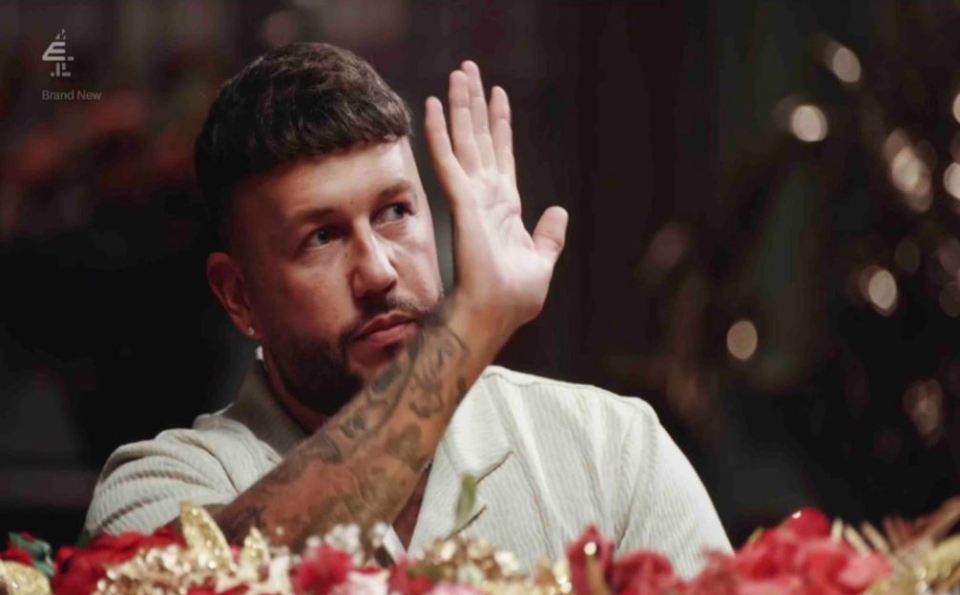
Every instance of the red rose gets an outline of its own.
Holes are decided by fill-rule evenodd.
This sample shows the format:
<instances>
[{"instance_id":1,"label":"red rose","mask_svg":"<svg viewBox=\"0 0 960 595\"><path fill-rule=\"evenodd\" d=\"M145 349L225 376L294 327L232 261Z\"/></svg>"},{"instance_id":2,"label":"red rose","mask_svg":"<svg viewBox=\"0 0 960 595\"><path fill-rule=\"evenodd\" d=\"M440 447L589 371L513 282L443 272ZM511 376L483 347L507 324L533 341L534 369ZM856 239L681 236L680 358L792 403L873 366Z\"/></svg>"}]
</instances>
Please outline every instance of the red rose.
<instances>
[{"instance_id":1,"label":"red rose","mask_svg":"<svg viewBox=\"0 0 960 595\"><path fill-rule=\"evenodd\" d=\"M602 535L595 526L590 525L581 536L568 547L567 552L571 581L575 594L585 595L591 592L587 576L587 561L588 557L585 548L591 543L595 544L596 548L593 558L604 582L608 582L608 576L611 569L611 563L614 547L613 543Z\"/></svg>"},{"instance_id":2,"label":"red rose","mask_svg":"<svg viewBox=\"0 0 960 595\"><path fill-rule=\"evenodd\" d=\"M739 582L734 557L725 553L709 552L705 554L706 563L702 570L687 585L687 593L699 595L737 595L737 586Z\"/></svg>"},{"instance_id":3,"label":"red rose","mask_svg":"<svg viewBox=\"0 0 960 595\"><path fill-rule=\"evenodd\" d=\"M750 593L785 593L837 595L860 593L871 584L889 573L890 567L880 555L861 556L846 543L833 541L828 537L825 522L807 519L798 524L785 523L780 527L768 531L736 553L732 562L737 585L736 592L743 595Z\"/></svg>"},{"instance_id":4,"label":"red rose","mask_svg":"<svg viewBox=\"0 0 960 595\"><path fill-rule=\"evenodd\" d=\"M30 566L34 566L34 561L31 555L25 550L12 544L8 544L7 549L0 553L0 560L18 562Z\"/></svg>"},{"instance_id":5,"label":"red rose","mask_svg":"<svg viewBox=\"0 0 960 595\"><path fill-rule=\"evenodd\" d=\"M320 544L305 556L300 564L293 571L293 582L294 592L298 594L326 595L335 587L345 582L350 572L353 568L351 556L326 544Z\"/></svg>"},{"instance_id":6,"label":"red rose","mask_svg":"<svg viewBox=\"0 0 960 595\"><path fill-rule=\"evenodd\" d=\"M834 583L836 577L847 565L850 560L857 554L843 543L833 541L828 538L823 538L804 543L800 546L795 564L796 569L804 575L809 582L826 585Z\"/></svg>"},{"instance_id":7,"label":"red rose","mask_svg":"<svg viewBox=\"0 0 960 595\"><path fill-rule=\"evenodd\" d=\"M759 538L744 546L732 556L718 553L708 554L706 567L687 586L687 592L699 595L851 595L861 593L873 583L889 574L890 568L885 558L879 554L859 555L848 543L832 541L829 537L829 524L825 516L815 509L805 509L792 516L779 527L763 532Z\"/></svg>"},{"instance_id":8,"label":"red rose","mask_svg":"<svg viewBox=\"0 0 960 595\"><path fill-rule=\"evenodd\" d=\"M795 512L782 523L781 528L792 532L801 538L827 537L830 533L830 522L826 516L818 509L809 507L799 509Z\"/></svg>"},{"instance_id":9,"label":"red rose","mask_svg":"<svg viewBox=\"0 0 960 595\"><path fill-rule=\"evenodd\" d=\"M743 547L735 554L734 563L737 574L745 578L758 580L772 578L784 572L788 572L793 567L799 544L799 538L791 531L784 531L777 529L765 531L759 538Z\"/></svg>"},{"instance_id":10,"label":"red rose","mask_svg":"<svg viewBox=\"0 0 960 595\"><path fill-rule=\"evenodd\" d=\"M56 571L51 583L54 592L60 595L87 595L94 590L96 584L105 574L107 565L119 564L133 557L142 549L153 547L163 547L173 544L183 545L182 538L171 527L164 527L149 535L132 532L126 532L119 535L102 534L96 537L84 548L64 547L57 552L55 564Z\"/></svg>"},{"instance_id":11,"label":"red rose","mask_svg":"<svg viewBox=\"0 0 960 595\"><path fill-rule=\"evenodd\" d=\"M431 590L435 586L429 577L422 573L418 573L411 567L409 559L405 558L401 558L390 570L388 581L388 593L401 593L405 595L423 595Z\"/></svg>"},{"instance_id":12,"label":"red rose","mask_svg":"<svg viewBox=\"0 0 960 595\"><path fill-rule=\"evenodd\" d=\"M643 595L655 595L682 592L685 587L685 583L673 573L672 565L667 558L660 554L641 550L623 556L614 563L611 575L613 592L620 594Z\"/></svg>"}]
</instances>

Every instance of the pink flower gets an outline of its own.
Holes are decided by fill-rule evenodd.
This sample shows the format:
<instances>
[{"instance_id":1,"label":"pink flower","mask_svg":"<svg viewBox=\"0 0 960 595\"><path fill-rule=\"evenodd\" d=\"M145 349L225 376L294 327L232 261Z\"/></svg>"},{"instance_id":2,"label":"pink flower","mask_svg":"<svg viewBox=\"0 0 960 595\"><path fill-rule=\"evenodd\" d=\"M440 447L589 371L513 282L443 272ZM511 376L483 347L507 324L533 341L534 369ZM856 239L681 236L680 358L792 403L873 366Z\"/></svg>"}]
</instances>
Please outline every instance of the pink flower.
<instances>
[{"instance_id":1,"label":"pink flower","mask_svg":"<svg viewBox=\"0 0 960 595\"><path fill-rule=\"evenodd\" d=\"M848 563L838 574L836 578L839 584L848 591L860 593L865 590L872 584L889 575L892 569L888 560L880 554L874 554L860 555L852 559Z\"/></svg>"}]
</instances>

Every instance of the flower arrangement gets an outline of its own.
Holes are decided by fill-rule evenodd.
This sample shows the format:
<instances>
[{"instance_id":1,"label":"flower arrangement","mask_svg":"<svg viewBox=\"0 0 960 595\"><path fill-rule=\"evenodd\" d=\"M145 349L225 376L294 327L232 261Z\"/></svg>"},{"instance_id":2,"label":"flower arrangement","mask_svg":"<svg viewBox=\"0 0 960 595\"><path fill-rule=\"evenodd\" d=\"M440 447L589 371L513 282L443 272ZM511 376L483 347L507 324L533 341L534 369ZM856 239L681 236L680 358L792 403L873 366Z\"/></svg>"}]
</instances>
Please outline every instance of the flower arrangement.
<instances>
[{"instance_id":1,"label":"flower arrangement","mask_svg":"<svg viewBox=\"0 0 960 595\"><path fill-rule=\"evenodd\" d=\"M365 560L358 527L340 527L322 539L313 539L299 555L273 546L254 528L240 547L229 545L213 519L201 508L184 503L179 532L167 527L148 535L133 533L97 536L85 548L63 547L52 560L49 546L27 534L13 535L7 549L0 553L0 585L7 593L75 595L116 594L254 595L258 594L309 595L470 595L477 594L698 595L813 594L956 593L960 585L960 536L906 556L867 546L878 536L866 538L838 521L832 523L817 509L803 509L776 527L758 532L734 554L707 552L705 567L689 581L676 575L669 560L657 552L641 550L615 557L613 543L592 526L567 548L567 559L555 564L542 563L531 572L521 571L515 557L479 539L460 537L437 541L423 554L400 560L391 568L382 568Z\"/></svg>"}]
</instances>

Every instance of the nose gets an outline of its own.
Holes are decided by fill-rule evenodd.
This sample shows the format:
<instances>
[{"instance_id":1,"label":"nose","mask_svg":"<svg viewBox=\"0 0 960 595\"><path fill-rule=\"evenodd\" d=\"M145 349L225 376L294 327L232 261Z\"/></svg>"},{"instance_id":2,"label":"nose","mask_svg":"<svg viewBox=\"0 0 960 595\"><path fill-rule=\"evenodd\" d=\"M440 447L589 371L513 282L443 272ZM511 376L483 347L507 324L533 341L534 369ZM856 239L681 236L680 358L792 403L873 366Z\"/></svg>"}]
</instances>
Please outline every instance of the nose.
<instances>
[{"instance_id":1,"label":"nose","mask_svg":"<svg viewBox=\"0 0 960 595\"><path fill-rule=\"evenodd\" d=\"M371 228L356 233L353 252L353 263L350 282L355 299L362 302L369 298L389 292L397 283L397 273L389 257L388 249L383 240L376 235Z\"/></svg>"}]
</instances>

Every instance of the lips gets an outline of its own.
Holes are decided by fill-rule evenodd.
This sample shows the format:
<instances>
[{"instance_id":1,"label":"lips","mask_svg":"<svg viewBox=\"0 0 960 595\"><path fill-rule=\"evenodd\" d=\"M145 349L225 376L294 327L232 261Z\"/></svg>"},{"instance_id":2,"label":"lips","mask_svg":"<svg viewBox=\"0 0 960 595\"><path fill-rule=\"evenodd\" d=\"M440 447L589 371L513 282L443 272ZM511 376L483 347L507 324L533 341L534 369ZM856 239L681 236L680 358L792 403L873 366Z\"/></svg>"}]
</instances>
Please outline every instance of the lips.
<instances>
[{"instance_id":1,"label":"lips","mask_svg":"<svg viewBox=\"0 0 960 595\"><path fill-rule=\"evenodd\" d=\"M355 344L367 347L384 347L407 339L416 329L415 321L409 316L404 314L394 313L376 317L358 331L353 340Z\"/></svg>"}]
</instances>

